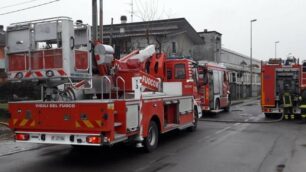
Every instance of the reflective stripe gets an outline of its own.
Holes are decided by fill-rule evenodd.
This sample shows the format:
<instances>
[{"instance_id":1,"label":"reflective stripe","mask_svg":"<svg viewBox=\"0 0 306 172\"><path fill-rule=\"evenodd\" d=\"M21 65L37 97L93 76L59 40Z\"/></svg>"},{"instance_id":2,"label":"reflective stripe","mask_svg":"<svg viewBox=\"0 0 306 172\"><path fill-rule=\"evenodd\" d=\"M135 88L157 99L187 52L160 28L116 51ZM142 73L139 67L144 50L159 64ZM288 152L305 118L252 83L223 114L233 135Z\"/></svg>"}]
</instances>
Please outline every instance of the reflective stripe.
<instances>
[{"instance_id":1,"label":"reflective stripe","mask_svg":"<svg viewBox=\"0 0 306 172\"><path fill-rule=\"evenodd\" d=\"M102 125L102 121L98 120L95 121L98 126L101 127Z\"/></svg>"},{"instance_id":2,"label":"reflective stripe","mask_svg":"<svg viewBox=\"0 0 306 172\"><path fill-rule=\"evenodd\" d=\"M30 127L34 127L36 123L35 122L34 120L30 125Z\"/></svg>"},{"instance_id":3,"label":"reflective stripe","mask_svg":"<svg viewBox=\"0 0 306 172\"><path fill-rule=\"evenodd\" d=\"M88 120L84 120L83 123L89 128L94 128L93 124Z\"/></svg>"},{"instance_id":4,"label":"reflective stripe","mask_svg":"<svg viewBox=\"0 0 306 172\"><path fill-rule=\"evenodd\" d=\"M22 121L19 126L23 127L24 126L25 126L28 121L29 120L26 119L22 120Z\"/></svg>"},{"instance_id":5,"label":"reflective stripe","mask_svg":"<svg viewBox=\"0 0 306 172\"><path fill-rule=\"evenodd\" d=\"M76 128L81 128L81 126L78 121L75 122Z\"/></svg>"}]
</instances>

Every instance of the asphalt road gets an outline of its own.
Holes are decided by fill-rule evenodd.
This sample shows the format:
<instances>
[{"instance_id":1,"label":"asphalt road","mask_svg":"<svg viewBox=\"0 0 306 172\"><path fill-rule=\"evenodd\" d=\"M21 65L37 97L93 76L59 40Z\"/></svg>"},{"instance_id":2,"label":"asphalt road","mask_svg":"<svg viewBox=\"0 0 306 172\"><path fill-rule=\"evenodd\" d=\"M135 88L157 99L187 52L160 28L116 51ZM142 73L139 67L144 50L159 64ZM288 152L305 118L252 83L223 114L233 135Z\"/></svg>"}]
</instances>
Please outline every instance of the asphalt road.
<instances>
[{"instance_id":1,"label":"asphalt road","mask_svg":"<svg viewBox=\"0 0 306 172\"><path fill-rule=\"evenodd\" d=\"M109 172L155 172L159 171L164 172L275 172L287 172L306 172L306 124L299 121L284 121L276 123L264 124L224 123L206 122L201 120L197 131L192 133L185 131L179 131L170 133L162 136L159 147L155 152L149 154L145 153L138 149L131 147L122 145L118 145L111 148L90 148L82 150L75 150L68 146L56 146L40 147L36 149L3 156L0 157L0 172L22 172L26 171L37 172L55 172L66 171L81 172L85 171L92 172L98 171ZM220 120L261 121L265 120L263 115L260 111L259 101L253 101L233 107L232 112L215 115L211 115L205 118ZM0 144L0 149L5 149L5 147Z\"/></svg>"}]
</instances>

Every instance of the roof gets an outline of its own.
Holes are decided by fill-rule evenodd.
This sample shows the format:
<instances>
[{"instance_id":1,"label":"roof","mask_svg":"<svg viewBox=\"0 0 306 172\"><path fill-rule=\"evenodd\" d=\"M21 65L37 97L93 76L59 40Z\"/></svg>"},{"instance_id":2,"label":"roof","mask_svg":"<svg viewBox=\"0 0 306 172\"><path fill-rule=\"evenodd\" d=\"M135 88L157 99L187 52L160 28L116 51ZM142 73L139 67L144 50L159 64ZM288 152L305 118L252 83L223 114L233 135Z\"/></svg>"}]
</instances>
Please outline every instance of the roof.
<instances>
[{"instance_id":1,"label":"roof","mask_svg":"<svg viewBox=\"0 0 306 172\"><path fill-rule=\"evenodd\" d=\"M219 32L215 31L207 31L207 30L203 32L199 32L197 33L201 35L202 34L216 33L214 34L223 35Z\"/></svg>"},{"instance_id":2,"label":"roof","mask_svg":"<svg viewBox=\"0 0 306 172\"><path fill-rule=\"evenodd\" d=\"M113 38L134 37L141 36L145 36L147 33L148 27L149 29L150 35L154 35L165 36L170 35L185 34L196 44L201 44L204 42L203 41L196 31L185 18L176 18L174 19L158 20L146 22L137 22L121 24L107 25L104 26L104 35L105 39L110 37L110 33L112 33Z\"/></svg>"},{"instance_id":3,"label":"roof","mask_svg":"<svg viewBox=\"0 0 306 172\"><path fill-rule=\"evenodd\" d=\"M246 55L242 54L232 50L228 49L222 47L222 51L228 52L229 53L234 54L238 56L242 57L246 59L250 59L250 57ZM261 61L254 57L252 58L254 62L255 61L259 63L261 63Z\"/></svg>"}]
</instances>

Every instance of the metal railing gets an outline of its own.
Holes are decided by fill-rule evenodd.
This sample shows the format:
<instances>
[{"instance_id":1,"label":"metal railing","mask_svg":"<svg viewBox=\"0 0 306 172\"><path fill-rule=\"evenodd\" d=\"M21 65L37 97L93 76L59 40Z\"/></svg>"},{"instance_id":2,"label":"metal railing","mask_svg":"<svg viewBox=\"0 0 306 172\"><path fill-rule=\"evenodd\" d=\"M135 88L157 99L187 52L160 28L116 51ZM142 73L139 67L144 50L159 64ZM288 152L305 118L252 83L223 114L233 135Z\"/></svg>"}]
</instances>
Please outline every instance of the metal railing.
<instances>
[{"instance_id":1,"label":"metal railing","mask_svg":"<svg viewBox=\"0 0 306 172\"><path fill-rule=\"evenodd\" d=\"M109 85L109 99L111 99L111 79L107 76L103 76L101 80L101 99L104 100L104 81L107 80Z\"/></svg>"},{"instance_id":2,"label":"metal railing","mask_svg":"<svg viewBox=\"0 0 306 172\"><path fill-rule=\"evenodd\" d=\"M119 91L118 82L121 81L122 81L123 85L123 97L125 100L126 96L125 98L126 93L125 95L126 91L126 83L124 79L120 76L116 78L116 85L118 89L117 88L116 95L118 100L119 98Z\"/></svg>"}]
</instances>

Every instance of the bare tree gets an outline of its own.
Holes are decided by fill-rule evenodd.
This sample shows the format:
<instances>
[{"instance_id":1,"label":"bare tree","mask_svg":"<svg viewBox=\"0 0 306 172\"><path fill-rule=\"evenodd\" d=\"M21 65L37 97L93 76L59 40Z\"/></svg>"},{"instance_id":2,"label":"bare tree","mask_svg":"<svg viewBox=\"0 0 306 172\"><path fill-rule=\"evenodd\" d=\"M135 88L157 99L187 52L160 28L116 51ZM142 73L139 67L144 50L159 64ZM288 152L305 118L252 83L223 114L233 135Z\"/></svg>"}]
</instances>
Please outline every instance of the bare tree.
<instances>
[{"instance_id":1,"label":"bare tree","mask_svg":"<svg viewBox=\"0 0 306 172\"><path fill-rule=\"evenodd\" d=\"M150 42L150 35L151 28L150 30L151 25L151 21L161 19L164 13L164 9L159 6L159 0L136 0L135 3L136 7L135 16L141 19L142 21L147 22L146 29L146 35L147 43L149 46ZM158 39L157 42L159 42Z\"/></svg>"},{"instance_id":2,"label":"bare tree","mask_svg":"<svg viewBox=\"0 0 306 172\"><path fill-rule=\"evenodd\" d=\"M135 2L136 6L136 10L135 15L143 21L152 21L158 19L162 17L163 11L161 12L159 4L159 0L136 0Z\"/></svg>"}]
</instances>

